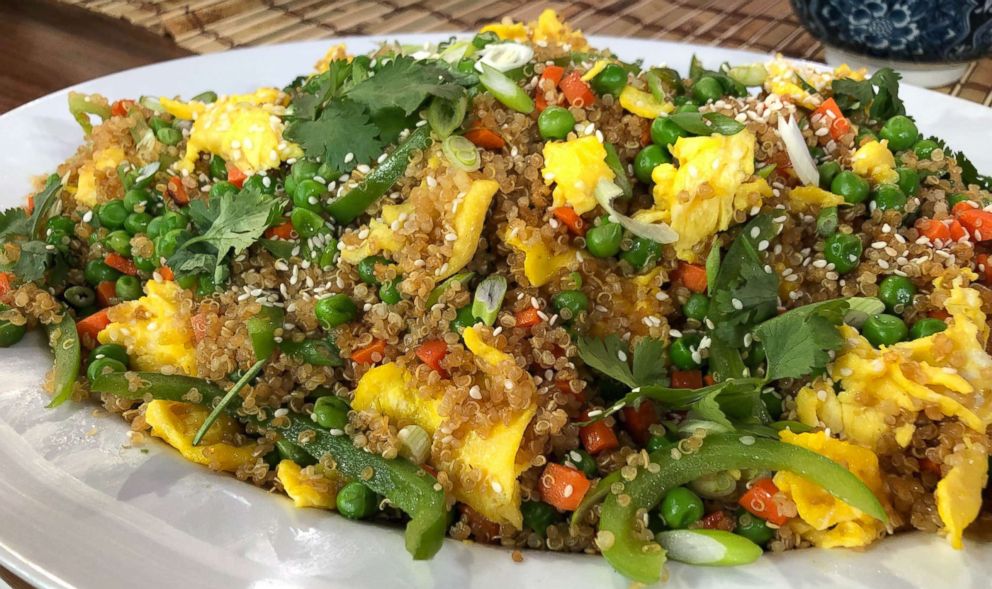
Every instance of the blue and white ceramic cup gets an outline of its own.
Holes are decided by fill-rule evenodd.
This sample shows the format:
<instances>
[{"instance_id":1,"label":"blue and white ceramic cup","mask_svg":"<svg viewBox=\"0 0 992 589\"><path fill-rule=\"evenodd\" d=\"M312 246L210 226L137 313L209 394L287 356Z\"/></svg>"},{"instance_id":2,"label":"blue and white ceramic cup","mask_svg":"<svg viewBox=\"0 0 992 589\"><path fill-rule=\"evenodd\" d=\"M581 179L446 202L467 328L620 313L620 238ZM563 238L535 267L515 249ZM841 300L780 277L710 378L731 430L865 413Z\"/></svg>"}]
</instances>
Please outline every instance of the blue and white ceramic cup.
<instances>
[{"instance_id":1,"label":"blue and white ceramic cup","mask_svg":"<svg viewBox=\"0 0 992 589\"><path fill-rule=\"evenodd\" d=\"M795 11L804 26L825 45L827 61L834 65L845 61L853 66L883 67L891 66L900 71L908 82L928 86L938 86L958 81L970 62L987 54L992 47L992 0L791 0Z\"/></svg>"}]
</instances>

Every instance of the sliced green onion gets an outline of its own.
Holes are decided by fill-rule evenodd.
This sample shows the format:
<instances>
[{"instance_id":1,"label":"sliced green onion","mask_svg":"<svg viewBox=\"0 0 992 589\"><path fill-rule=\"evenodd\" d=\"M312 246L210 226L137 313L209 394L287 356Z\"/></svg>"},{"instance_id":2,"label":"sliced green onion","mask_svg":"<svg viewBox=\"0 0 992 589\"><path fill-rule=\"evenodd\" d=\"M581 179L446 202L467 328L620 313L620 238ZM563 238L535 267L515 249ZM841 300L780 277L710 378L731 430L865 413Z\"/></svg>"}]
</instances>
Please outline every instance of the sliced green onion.
<instances>
[{"instance_id":1,"label":"sliced green onion","mask_svg":"<svg viewBox=\"0 0 992 589\"><path fill-rule=\"evenodd\" d=\"M154 112L159 113L164 113L165 109L162 106L158 97L154 96L141 96L138 102L143 106Z\"/></svg>"},{"instance_id":2,"label":"sliced green onion","mask_svg":"<svg viewBox=\"0 0 992 589\"><path fill-rule=\"evenodd\" d=\"M456 64L461 60L475 53L476 49L470 40L460 40L452 43L439 53L438 58L443 61L452 65Z\"/></svg>"},{"instance_id":3,"label":"sliced green onion","mask_svg":"<svg viewBox=\"0 0 992 589\"><path fill-rule=\"evenodd\" d=\"M495 322L496 318L501 307L507 290L507 279L500 275L490 275L481 281L476 289L472 306L472 315L482 321L488 326L492 326Z\"/></svg>"},{"instance_id":4,"label":"sliced green onion","mask_svg":"<svg viewBox=\"0 0 992 589\"><path fill-rule=\"evenodd\" d=\"M221 399L213 409L196 433L192 441L193 446L197 446L203 437L225 408L246 384L256 376L268 359L264 358L255 363L232 387Z\"/></svg>"},{"instance_id":5,"label":"sliced green onion","mask_svg":"<svg viewBox=\"0 0 992 589\"><path fill-rule=\"evenodd\" d=\"M426 308L430 309L438 302L445 292L451 288L455 284L465 285L475 277L475 272L462 272L449 277L431 291L425 303Z\"/></svg>"},{"instance_id":6,"label":"sliced green onion","mask_svg":"<svg viewBox=\"0 0 992 589\"><path fill-rule=\"evenodd\" d=\"M755 561L761 556L763 551L757 544L742 536L721 530L698 529L664 531L656 535L656 539L667 552L668 557L676 561L697 565L720 566L733 566L747 564Z\"/></svg>"},{"instance_id":7,"label":"sliced green onion","mask_svg":"<svg viewBox=\"0 0 992 589\"><path fill-rule=\"evenodd\" d=\"M458 169L465 171L475 171L479 169L481 162L478 148L470 141L464 137L459 135L453 135L447 137L442 143L442 151L451 165Z\"/></svg>"},{"instance_id":8,"label":"sliced green onion","mask_svg":"<svg viewBox=\"0 0 992 589\"><path fill-rule=\"evenodd\" d=\"M217 101L218 97L217 93L213 91L206 91L197 95L190 99L190 101L200 102L205 103L212 103Z\"/></svg>"},{"instance_id":9,"label":"sliced green onion","mask_svg":"<svg viewBox=\"0 0 992 589\"><path fill-rule=\"evenodd\" d=\"M763 63L754 63L749 65L741 65L729 68L727 75L735 81L746 86L761 86L769 75Z\"/></svg>"},{"instance_id":10,"label":"sliced green onion","mask_svg":"<svg viewBox=\"0 0 992 589\"><path fill-rule=\"evenodd\" d=\"M431 440L429 435L423 427L414 424L403 427L398 433L397 437L400 446L399 451L400 456L408 459L415 464L423 464L430 455L431 447Z\"/></svg>"},{"instance_id":11,"label":"sliced green onion","mask_svg":"<svg viewBox=\"0 0 992 589\"><path fill-rule=\"evenodd\" d=\"M530 114L534 109L534 102L527 92L513 80L495 68L484 63L479 63L482 73L479 78L481 85L500 102L511 109L524 114Z\"/></svg>"},{"instance_id":12,"label":"sliced green onion","mask_svg":"<svg viewBox=\"0 0 992 589\"><path fill-rule=\"evenodd\" d=\"M618 212L612 205L612 201L623 194L623 190L614 183L601 178L594 190L594 195L597 201L611 217L633 234L659 243L666 244L676 242L679 237L678 233L665 223L647 223L639 221Z\"/></svg>"},{"instance_id":13,"label":"sliced green onion","mask_svg":"<svg viewBox=\"0 0 992 589\"><path fill-rule=\"evenodd\" d=\"M440 138L446 138L462 124L465 118L467 107L467 97L464 95L455 100L449 100L439 97L433 98L428 109L426 118L435 134Z\"/></svg>"},{"instance_id":14,"label":"sliced green onion","mask_svg":"<svg viewBox=\"0 0 992 589\"><path fill-rule=\"evenodd\" d=\"M767 180L768 178L777 167L777 164L772 163L764 166L755 173L760 177Z\"/></svg>"},{"instance_id":15,"label":"sliced green onion","mask_svg":"<svg viewBox=\"0 0 992 589\"><path fill-rule=\"evenodd\" d=\"M488 66L501 72L508 72L522 67L533 59L534 51L529 46L514 42L506 42L502 43L490 43L480 50L480 57L476 68Z\"/></svg>"},{"instance_id":16,"label":"sliced green onion","mask_svg":"<svg viewBox=\"0 0 992 589\"><path fill-rule=\"evenodd\" d=\"M111 110L104 97L96 95L91 95L74 92L70 92L68 98L69 111L82 128L87 135L92 132L92 123L88 115L97 115L101 120L105 120L111 116Z\"/></svg>"},{"instance_id":17,"label":"sliced green onion","mask_svg":"<svg viewBox=\"0 0 992 589\"><path fill-rule=\"evenodd\" d=\"M626 169L621 162L617 151L614 145L610 143L604 143L604 148L607 154L604 161L614 174L614 182L622 191L621 197L625 200L631 198L633 194L633 188Z\"/></svg>"}]
</instances>

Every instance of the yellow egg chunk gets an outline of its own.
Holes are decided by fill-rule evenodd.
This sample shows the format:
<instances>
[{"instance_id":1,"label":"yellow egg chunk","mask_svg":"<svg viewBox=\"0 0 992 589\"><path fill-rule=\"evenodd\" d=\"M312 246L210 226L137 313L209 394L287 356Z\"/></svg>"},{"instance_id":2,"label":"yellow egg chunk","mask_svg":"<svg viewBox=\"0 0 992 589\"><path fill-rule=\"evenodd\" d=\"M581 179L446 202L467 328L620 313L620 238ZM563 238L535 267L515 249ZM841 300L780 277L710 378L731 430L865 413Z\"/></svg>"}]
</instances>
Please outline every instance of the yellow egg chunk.
<instances>
[{"instance_id":1,"label":"yellow egg chunk","mask_svg":"<svg viewBox=\"0 0 992 589\"><path fill-rule=\"evenodd\" d=\"M673 103L659 101L653 94L627 85L621 92L619 98L620 105L626 110L640 117L648 119L654 119L664 114L671 113L674 109Z\"/></svg>"},{"instance_id":2,"label":"yellow egg chunk","mask_svg":"<svg viewBox=\"0 0 992 589\"><path fill-rule=\"evenodd\" d=\"M474 180L465 196L458 202L452 222L455 236L451 258L437 273L437 279L443 279L456 273L471 261L478 247L480 238L490 206L494 196L499 189L499 184L493 180Z\"/></svg>"},{"instance_id":3,"label":"yellow egg chunk","mask_svg":"<svg viewBox=\"0 0 992 589\"><path fill-rule=\"evenodd\" d=\"M368 236L363 240L359 240L357 244L349 243L347 236L342 241L345 245L341 252L341 260L355 265L368 256L384 252L394 253L402 249L405 240L393 230L393 225L403 222L414 210L413 203L403 203L396 205L384 205L379 217L368 221ZM358 233L352 232L357 237Z\"/></svg>"},{"instance_id":4,"label":"yellow egg chunk","mask_svg":"<svg viewBox=\"0 0 992 589\"><path fill-rule=\"evenodd\" d=\"M873 140L867 142L856 150L851 159L852 170L857 174L870 179L876 184L889 183L894 183L898 181L898 174L895 169L896 165L894 156L887 146L887 140L878 141Z\"/></svg>"},{"instance_id":5,"label":"yellow egg chunk","mask_svg":"<svg viewBox=\"0 0 992 589\"><path fill-rule=\"evenodd\" d=\"M252 443L241 446L235 445L236 437L241 431L234 419L222 413L207 431L198 446L193 446L192 441L195 435L208 416L209 410L201 405L179 402L155 400L148 403L145 414L145 421L151 426L152 435L158 437L179 451L187 460L219 470L235 473L239 467L253 465L256 461L256 444Z\"/></svg>"},{"instance_id":6,"label":"yellow egg chunk","mask_svg":"<svg viewBox=\"0 0 992 589\"><path fill-rule=\"evenodd\" d=\"M275 88L262 88L251 94L225 96L210 104L196 102L184 103L163 97L159 100L167 112L179 118L195 121L189 135L185 156L178 164L180 170L191 171L200 153L205 152L218 155L246 174L252 174L277 167L285 160L304 155L299 146L283 139L285 125L280 117L285 111L288 96Z\"/></svg>"},{"instance_id":7,"label":"yellow egg chunk","mask_svg":"<svg viewBox=\"0 0 992 589\"><path fill-rule=\"evenodd\" d=\"M538 287L548 283L558 273L571 267L577 263L576 252L570 251L554 254L537 232L530 232L526 230L508 230L504 236L504 240L506 244L516 249L524 254L524 274L532 286ZM530 234L530 238L525 238L520 235L526 232Z\"/></svg>"},{"instance_id":8,"label":"yellow egg chunk","mask_svg":"<svg viewBox=\"0 0 992 589\"><path fill-rule=\"evenodd\" d=\"M786 59L781 54L777 54L775 58L764 65L768 73L763 85L766 91L791 98L795 102L811 110L817 108L822 100L820 96L812 94L804 85L811 86L818 94L829 87L831 82L836 79L849 78L857 80L863 80L866 73L866 69L853 70L844 63L832 71L826 71Z\"/></svg>"},{"instance_id":9,"label":"yellow egg chunk","mask_svg":"<svg viewBox=\"0 0 992 589\"><path fill-rule=\"evenodd\" d=\"M327 71L331 62L343 60L350 62L353 58L347 51L346 45L343 42L330 47L328 50L315 65L315 71L319 74Z\"/></svg>"},{"instance_id":10,"label":"yellow egg chunk","mask_svg":"<svg viewBox=\"0 0 992 589\"><path fill-rule=\"evenodd\" d=\"M528 28L524 23L506 22L504 23L494 23L485 25L480 29L480 33L492 32L498 36L501 40L518 41L527 41L529 34Z\"/></svg>"},{"instance_id":11,"label":"yellow egg chunk","mask_svg":"<svg viewBox=\"0 0 992 589\"><path fill-rule=\"evenodd\" d=\"M610 62L606 60L597 60L592 67L583 74L580 78L583 81L588 81L593 79L597 75L605 69Z\"/></svg>"},{"instance_id":12,"label":"yellow egg chunk","mask_svg":"<svg viewBox=\"0 0 992 589\"><path fill-rule=\"evenodd\" d=\"M468 327L464 329L462 334L466 348L489 365L493 367L497 367L502 363L507 361L512 362L513 358L509 354L487 344L481 337L478 331L473 327Z\"/></svg>"},{"instance_id":13,"label":"yellow egg chunk","mask_svg":"<svg viewBox=\"0 0 992 589\"><path fill-rule=\"evenodd\" d=\"M966 447L953 453L947 460L952 467L945 477L938 483L935 494L938 513L952 546L957 549L962 548L962 533L977 518L983 502L982 493L987 482L989 458L988 449L966 439Z\"/></svg>"},{"instance_id":14,"label":"yellow egg chunk","mask_svg":"<svg viewBox=\"0 0 992 589\"><path fill-rule=\"evenodd\" d=\"M440 399L420 394L412 383L413 376L398 364L390 362L371 369L360 379L355 391L352 407L356 410L372 410L378 413L420 425L429 433L435 432L443 420L438 411Z\"/></svg>"},{"instance_id":15,"label":"yellow egg chunk","mask_svg":"<svg viewBox=\"0 0 992 589\"><path fill-rule=\"evenodd\" d=\"M96 178L97 174L115 174L117 166L125 160L124 151L119 147L113 146L94 152L90 161L79 167L76 191L73 197L77 202L91 208L103 200L98 193Z\"/></svg>"},{"instance_id":16,"label":"yellow egg chunk","mask_svg":"<svg viewBox=\"0 0 992 589\"><path fill-rule=\"evenodd\" d=\"M335 509L337 492L340 481L339 475L333 471L328 472L318 465L310 469L320 469L320 473L314 472L305 473L303 468L291 460L281 460L277 467L276 475L288 496L294 501L294 505L298 508L310 508Z\"/></svg>"},{"instance_id":17,"label":"yellow egg chunk","mask_svg":"<svg viewBox=\"0 0 992 589\"><path fill-rule=\"evenodd\" d=\"M505 18L501 23L487 24L481 28L480 33L493 32L501 39L521 42L529 40L538 43L569 44L573 50L584 49L588 44L581 31L573 30L561 20L555 11L550 9L544 9L536 20L526 24L517 23Z\"/></svg>"},{"instance_id":18,"label":"yellow egg chunk","mask_svg":"<svg viewBox=\"0 0 992 589\"><path fill-rule=\"evenodd\" d=\"M822 189L816 186L803 186L792 188L789 192L789 199L798 210L807 210L837 206L845 202L843 197Z\"/></svg>"},{"instance_id":19,"label":"yellow egg chunk","mask_svg":"<svg viewBox=\"0 0 992 589\"><path fill-rule=\"evenodd\" d=\"M637 220L650 223L665 222L680 235L674 246L679 259L694 262L699 256L694 248L730 226L737 210L749 210L771 194L771 189L760 176L753 179L755 136L745 129L732 136L716 135L705 137L679 138L670 150L679 163L677 168L671 164L662 164L654 168L652 178L655 184L653 190L654 208L639 211L633 216Z\"/></svg>"},{"instance_id":20,"label":"yellow egg chunk","mask_svg":"<svg viewBox=\"0 0 992 589\"><path fill-rule=\"evenodd\" d=\"M188 300L183 291L175 282L149 280L145 286L147 294L136 300L124 302L110 308L108 315L111 322L97 337L101 344L114 343L126 347L133 368L146 371L162 371L167 369L177 373L193 376L197 374L195 343Z\"/></svg>"},{"instance_id":21,"label":"yellow egg chunk","mask_svg":"<svg viewBox=\"0 0 992 589\"><path fill-rule=\"evenodd\" d=\"M586 136L566 141L553 141L545 143L543 150L544 166L541 171L545 184L550 185L554 182L553 207L571 206L579 216L592 210L598 205L593 192L600 179L612 180L615 176L605 161L606 151L602 143L595 136Z\"/></svg>"},{"instance_id":22,"label":"yellow egg chunk","mask_svg":"<svg viewBox=\"0 0 992 589\"><path fill-rule=\"evenodd\" d=\"M866 546L882 536L886 530L883 523L837 499L821 487L796 474L780 470L774 477L773 482L786 496L796 503L799 518L812 529L804 531L800 528L802 536L820 548ZM866 484L877 497L886 505L886 497L877 457L872 451L854 444L829 437L825 432L797 434L784 429L780 434L782 441L805 448L827 457L848 469Z\"/></svg>"}]
</instances>

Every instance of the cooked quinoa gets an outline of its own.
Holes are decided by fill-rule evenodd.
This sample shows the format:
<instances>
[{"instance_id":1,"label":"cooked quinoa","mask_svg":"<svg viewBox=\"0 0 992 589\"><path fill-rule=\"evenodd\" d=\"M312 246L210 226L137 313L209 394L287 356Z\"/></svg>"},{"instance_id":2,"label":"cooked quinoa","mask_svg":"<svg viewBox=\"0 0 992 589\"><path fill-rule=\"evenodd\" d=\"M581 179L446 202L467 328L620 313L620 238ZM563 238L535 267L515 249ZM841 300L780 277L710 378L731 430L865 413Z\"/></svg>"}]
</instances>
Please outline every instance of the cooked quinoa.
<instances>
[{"instance_id":1,"label":"cooked quinoa","mask_svg":"<svg viewBox=\"0 0 992 589\"><path fill-rule=\"evenodd\" d=\"M36 325L48 329L57 363L45 384L57 403L97 401L132 424L131 444L159 437L190 460L291 497L297 506L335 510L350 518L404 521L435 515L435 530L406 543L416 558L429 557L441 544L431 534L522 549L602 553L616 569L639 582L660 576L664 547L677 559L685 530L714 530L742 563L767 550L864 546L911 528L946 535L957 548L964 529L983 514L992 418L988 313L992 311L992 266L985 267L992 223L990 181L941 141L922 135L899 101L894 72L820 71L782 60L682 72L619 60L546 12L535 23L496 23L471 38L415 50L388 43L367 57L334 46L315 71L283 88L195 99L70 97L72 114L101 120L24 209L4 212L0 334L6 347Z\"/></svg>"}]
</instances>

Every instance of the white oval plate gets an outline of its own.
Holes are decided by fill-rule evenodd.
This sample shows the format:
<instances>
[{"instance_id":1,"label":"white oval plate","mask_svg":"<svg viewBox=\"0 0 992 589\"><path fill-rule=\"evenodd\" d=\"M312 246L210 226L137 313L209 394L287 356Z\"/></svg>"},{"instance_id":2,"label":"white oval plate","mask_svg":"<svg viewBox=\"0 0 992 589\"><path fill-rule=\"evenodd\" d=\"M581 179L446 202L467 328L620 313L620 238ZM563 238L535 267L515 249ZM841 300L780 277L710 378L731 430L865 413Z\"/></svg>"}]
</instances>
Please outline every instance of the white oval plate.
<instances>
[{"instance_id":1,"label":"white oval plate","mask_svg":"<svg viewBox=\"0 0 992 589\"><path fill-rule=\"evenodd\" d=\"M125 588L229 588L285 589L299 587L383 588L406 587L496 588L533 586L548 589L625 588L630 585L597 556L525 552L523 563L513 563L508 550L449 541L431 562L413 562L404 550L401 530L357 523L320 511L294 509L289 500L187 462L155 440L142 449L126 448L126 425L116 417L94 416L95 405L67 404L56 410L45 410L47 399L39 385L51 363L39 334L33 334L22 345L3 351L0 390L0 562L38 587ZM812 550L769 556L752 565L729 570L671 565L669 588L717 585L726 589L761 586L766 589L844 585L847 589L890 587L914 588L986 586L992 573L992 545L971 541L963 552L950 549L945 540L932 535L910 534L888 539L865 552ZM281 87L297 75L308 71L332 40L242 50L177 60L120 73L75 86L76 91L101 93L113 99L143 95L192 96L208 88L223 93L243 92L265 84ZM22 204L33 176L47 173L77 149L83 135L67 111L65 89L0 116L0 206ZM979 105L916 88L904 87L905 102L924 132L938 134L971 156L980 169L992 170L992 158L983 129L992 128L992 111ZM644 58L647 64L666 62L684 72L694 51L711 68L724 61L744 63L766 58L753 53L633 39L592 38L594 45L610 48L624 59ZM354 53L370 50L378 38L344 38ZM404 42L439 41L448 35L391 36Z\"/></svg>"}]
</instances>

